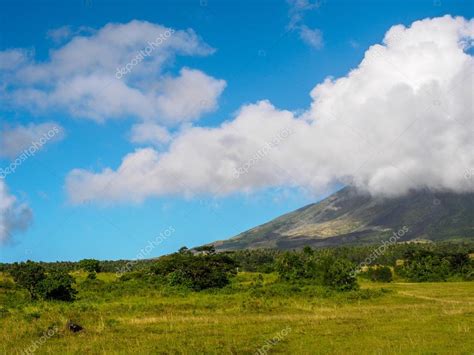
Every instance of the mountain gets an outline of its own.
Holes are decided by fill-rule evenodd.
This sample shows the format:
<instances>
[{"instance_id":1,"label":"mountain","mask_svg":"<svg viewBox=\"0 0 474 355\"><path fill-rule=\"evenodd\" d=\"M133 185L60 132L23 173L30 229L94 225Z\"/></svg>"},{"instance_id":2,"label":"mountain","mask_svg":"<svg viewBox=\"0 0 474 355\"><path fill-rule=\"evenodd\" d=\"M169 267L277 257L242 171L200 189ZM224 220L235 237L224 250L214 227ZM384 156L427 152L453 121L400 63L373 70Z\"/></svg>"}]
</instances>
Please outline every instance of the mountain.
<instances>
[{"instance_id":1,"label":"mountain","mask_svg":"<svg viewBox=\"0 0 474 355\"><path fill-rule=\"evenodd\" d=\"M402 235L397 241L422 240L459 240L474 239L474 193L459 194L448 192L432 192L428 190L413 191L404 196L393 198L374 197L360 193L354 187L345 187L322 201L309 205L242 233L230 239L213 243L217 250L232 250L250 248L267 248L290 249L302 247L306 245L317 247L378 243L388 239L395 233Z\"/></svg>"}]
</instances>

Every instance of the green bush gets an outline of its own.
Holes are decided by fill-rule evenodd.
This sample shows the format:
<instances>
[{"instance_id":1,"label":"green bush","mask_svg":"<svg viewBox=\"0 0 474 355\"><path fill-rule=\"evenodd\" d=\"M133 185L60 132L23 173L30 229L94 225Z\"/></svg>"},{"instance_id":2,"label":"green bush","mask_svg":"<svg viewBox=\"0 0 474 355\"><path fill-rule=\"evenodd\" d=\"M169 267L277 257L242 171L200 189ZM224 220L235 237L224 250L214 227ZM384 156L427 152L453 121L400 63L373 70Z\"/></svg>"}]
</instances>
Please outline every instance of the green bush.
<instances>
[{"instance_id":1,"label":"green bush","mask_svg":"<svg viewBox=\"0 0 474 355\"><path fill-rule=\"evenodd\" d=\"M300 253L292 252L287 252L276 259L276 269L279 274L281 279L287 281L314 280L318 279L321 271L318 267L317 259L314 255L307 252Z\"/></svg>"},{"instance_id":2,"label":"green bush","mask_svg":"<svg viewBox=\"0 0 474 355\"><path fill-rule=\"evenodd\" d=\"M77 292L72 286L75 282L74 278L67 273L62 271L58 271L50 274L43 280L38 284L38 293L43 299L50 300L73 301Z\"/></svg>"},{"instance_id":3,"label":"green bush","mask_svg":"<svg viewBox=\"0 0 474 355\"><path fill-rule=\"evenodd\" d=\"M474 268L472 267L466 267L464 271L463 269L463 275L462 273L463 279L463 280L468 281L474 281Z\"/></svg>"},{"instance_id":4,"label":"green bush","mask_svg":"<svg viewBox=\"0 0 474 355\"><path fill-rule=\"evenodd\" d=\"M295 253L287 252L277 259L276 265L276 269L279 274L281 279L286 281L302 279L303 278L307 278L304 271L304 263L301 257Z\"/></svg>"},{"instance_id":5,"label":"green bush","mask_svg":"<svg viewBox=\"0 0 474 355\"><path fill-rule=\"evenodd\" d=\"M281 252L277 250L267 249L260 249L250 250L244 249L246 250L239 250L225 253L238 262L239 266L239 271L259 272L266 273L270 273L276 271L275 266L275 261L277 257Z\"/></svg>"},{"instance_id":6,"label":"green bush","mask_svg":"<svg viewBox=\"0 0 474 355\"><path fill-rule=\"evenodd\" d=\"M10 273L14 280L17 285L21 287L26 289L29 293L32 299L38 299L38 286L46 277L45 271L43 267L37 263L28 260L27 262L21 263L15 263L11 269Z\"/></svg>"},{"instance_id":7,"label":"green bush","mask_svg":"<svg viewBox=\"0 0 474 355\"><path fill-rule=\"evenodd\" d=\"M373 281L378 282L391 282L392 280L392 272L390 268L386 266L380 266L382 267L373 268L369 269L368 274L369 278Z\"/></svg>"},{"instance_id":8,"label":"green bush","mask_svg":"<svg viewBox=\"0 0 474 355\"><path fill-rule=\"evenodd\" d=\"M93 259L84 259L80 261L79 262L79 267L84 270L90 273L94 272L97 273L101 271L100 261Z\"/></svg>"},{"instance_id":9,"label":"green bush","mask_svg":"<svg viewBox=\"0 0 474 355\"><path fill-rule=\"evenodd\" d=\"M442 258L435 255L427 255L425 256L418 256L410 260L405 261L404 265L396 268L397 274L411 281L419 282L423 282L446 281L450 275L452 270L451 264L447 258Z\"/></svg>"},{"instance_id":10,"label":"green bush","mask_svg":"<svg viewBox=\"0 0 474 355\"><path fill-rule=\"evenodd\" d=\"M433 246L414 246L410 249L406 250L403 256L404 264L399 266L394 269L398 275L414 282L423 282L446 281L451 278L469 280L473 278L474 261L470 259L469 254L473 251L473 247L461 245L438 244Z\"/></svg>"},{"instance_id":11,"label":"green bush","mask_svg":"<svg viewBox=\"0 0 474 355\"><path fill-rule=\"evenodd\" d=\"M276 269L280 275L280 279L284 281L301 282L305 280L328 287L335 290L341 291L354 290L358 288L356 277L353 273L354 265L349 260L332 256L329 252L325 252L315 253L311 248L306 248L301 252L287 252L278 258L276 264Z\"/></svg>"},{"instance_id":12,"label":"green bush","mask_svg":"<svg viewBox=\"0 0 474 355\"><path fill-rule=\"evenodd\" d=\"M210 288L221 288L229 284L229 277L236 274L236 265L235 261L226 255L209 253L211 254L194 255L190 252L183 249L181 252L162 257L153 265L152 270L154 274L166 277L170 285L175 286L184 286L192 289L198 291Z\"/></svg>"},{"instance_id":13,"label":"green bush","mask_svg":"<svg viewBox=\"0 0 474 355\"><path fill-rule=\"evenodd\" d=\"M336 290L341 291L347 291L359 289L356 278L353 272L354 266L351 262L345 259L332 259L329 265L326 261L326 267L323 271L323 285Z\"/></svg>"},{"instance_id":14,"label":"green bush","mask_svg":"<svg viewBox=\"0 0 474 355\"><path fill-rule=\"evenodd\" d=\"M47 275L44 269L40 264L30 261L23 263L15 264L10 273L17 285L23 288L27 289L33 299L37 299L39 297L49 300L56 300L73 301L76 292L72 287L75 281L74 278L64 271L53 271Z\"/></svg>"}]
</instances>

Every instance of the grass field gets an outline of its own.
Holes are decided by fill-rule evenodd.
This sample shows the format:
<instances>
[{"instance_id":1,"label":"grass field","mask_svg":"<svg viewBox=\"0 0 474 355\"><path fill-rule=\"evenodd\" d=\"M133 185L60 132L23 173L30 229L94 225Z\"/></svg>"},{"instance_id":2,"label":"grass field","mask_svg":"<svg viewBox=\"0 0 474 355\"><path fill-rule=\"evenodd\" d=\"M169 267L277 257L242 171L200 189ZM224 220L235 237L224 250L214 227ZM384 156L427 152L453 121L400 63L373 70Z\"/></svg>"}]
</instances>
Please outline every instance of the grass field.
<instances>
[{"instance_id":1,"label":"grass field","mask_svg":"<svg viewBox=\"0 0 474 355\"><path fill-rule=\"evenodd\" d=\"M233 281L231 286L219 291L193 292L140 284L135 281L114 282L114 274L99 274L96 287L80 288L85 278L83 274L75 274L79 287L78 300L71 304L58 302L30 302L25 294L10 287L4 275L0 292L0 354L21 353L30 347L35 353L76 354L250 354L260 353L294 354L474 354L474 282L424 283L400 283L380 284L362 282L360 291L343 294L330 294L319 288L311 286L284 289L276 283L276 275L264 275L264 286L255 286L258 274L240 273ZM65 327L69 319L84 327L83 331L74 334Z\"/></svg>"}]
</instances>

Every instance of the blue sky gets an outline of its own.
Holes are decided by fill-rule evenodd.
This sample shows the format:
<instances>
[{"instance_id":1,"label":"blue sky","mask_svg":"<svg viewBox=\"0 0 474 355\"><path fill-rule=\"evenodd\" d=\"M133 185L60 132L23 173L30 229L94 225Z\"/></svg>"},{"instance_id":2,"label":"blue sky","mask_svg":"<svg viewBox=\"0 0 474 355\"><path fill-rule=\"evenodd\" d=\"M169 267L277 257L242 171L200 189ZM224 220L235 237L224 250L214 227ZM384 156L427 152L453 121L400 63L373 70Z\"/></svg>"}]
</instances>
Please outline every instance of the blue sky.
<instances>
[{"instance_id":1,"label":"blue sky","mask_svg":"<svg viewBox=\"0 0 474 355\"><path fill-rule=\"evenodd\" d=\"M469 1L341 1L329 0L307 7L283 1L119 1L77 0L73 1L2 1L0 5L0 51L22 48L34 53L34 63L48 62L52 48L58 50L75 36L93 36L96 31L111 23L124 24L136 20L179 30L192 29L203 42L216 50L206 55L174 55L158 80L178 77L182 68L191 68L205 74L209 82L218 86L216 80L225 81L225 87L205 102L216 100L211 109L200 112L192 119L177 118L173 124L158 122L175 138L191 127L218 127L225 121L233 120L243 106L266 100L276 108L298 113L308 109L312 105L311 90L327 77L340 78L358 66L370 46L382 42L385 34L392 26L399 24L408 26L415 21L449 14L471 19L474 11ZM29 228L16 228L6 242L0 245L0 261L13 262L27 259L49 261L89 258L108 259L134 258L147 243L171 226L176 231L150 253L150 257L172 252L184 245L194 246L220 239L224 239L326 196L343 184L343 179L321 184L320 188L310 189L298 183L258 182L261 176L255 175L251 188L246 185L223 194L197 186L198 193L184 196L171 189L169 193L144 192L137 201L127 193L112 201L71 202L71 192L77 185L66 186L68 177L74 169L97 173L106 168L117 170L126 155L145 145L130 141L130 131L141 112L126 113L121 119L92 119L73 113L67 108L26 109L24 104L8 104L2 99L0 109L0 130L54 121L64 129L64 136L48 143L34 156L23 162L14 173L7 176L5 182L10 196L15 196L16 203L27 205L33 216ZM55 43L47 32L68 26L70 32L62 43ZM302 37L303 28L308 29L316 42L310 43ZM13 159L4 155L0 159L0 166L6 167ZM156 152L167 152L167 145L157 145ZM295 25L291 23L294 13L299 15ZM43 82L37 85L57 85L50 82Z\"/></svg>"}]
</instances>

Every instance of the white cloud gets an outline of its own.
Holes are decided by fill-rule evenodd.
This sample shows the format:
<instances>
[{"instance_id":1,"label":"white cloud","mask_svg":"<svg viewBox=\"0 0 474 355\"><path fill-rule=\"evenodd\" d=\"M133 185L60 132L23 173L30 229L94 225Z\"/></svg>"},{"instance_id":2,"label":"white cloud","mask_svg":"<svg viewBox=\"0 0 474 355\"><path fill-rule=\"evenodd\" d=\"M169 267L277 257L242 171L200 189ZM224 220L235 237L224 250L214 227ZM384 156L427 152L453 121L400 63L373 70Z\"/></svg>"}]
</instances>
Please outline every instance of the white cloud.
<instances>
[{"instance_id":1,"label":"white cloud","mask_svg":"<svg viewBox=\"0 0 474 355\"><path fill-rule=\"evenodd\" d=\"M241 189L245 190L257 186L265 187L269 182L267 173L273 170L271 162L266 159L256 166L254 172L238 179L234 177L235 171L259 149L263 147L265 139L269 140L288 125L294 125L291 112L278 112L267 101L244 107L235 120L224 124L220 128L212 129L196 127L185 130L172 142L168 152L161 154L150 148L140 149L126 156L117 171L107 169L98 174L78 169L71 172L67 179L67 189L73 203L79 203L95 199L106 201L129 200L140 201L149 196L158 196L166 194L175 194L192 195L198 193L224 194Z\"/></svg>"},{"instance_id":2,"label":"white cloud","mask_svg":"<svg viewBox=\"0 0 474 355\"><path fill-rule=\"evenodd\" d=\"M473 76L473 57L465 51L474 37L474 20L446 17L416 21L410 27L394 26L387 32L383 44L369 47L361 64L346 76L338 79L328 78L311 91L313 102L310 109L300 116L276 108L266 101L243 107L234 119L216 128L189 128L182 131L170 144L168 151L162 153L150 148L138 150L126 156L117 170L107 169L98 173L77 169L70 173L66 183L70 198L75 203L93 200L108 202L132 200L139 201L151 196L208 194L221 195L281 186L303 187L314 190L323 189L337 182L350 182L374 194L387 195L403 194L410 189L423 188L458 191L474 191L473 181L465 177L466 169L474 167ZM259 154L284 129L293 132L278 145ZM236 178L235 171L244 165L249 168Z\"/></svg>"},{"instance_id":3,"label":"white cloud","mask_svg":"<svg viewBox=\"0 0 474 355\"><path fill-rule=\"evenodd\" d=\"M47 31L46 36L49 39L55 44L61 44L75 36L84 35L90 35L96 32L93 28L86 26L81 26L77 28L74 28L70 26L64 26Z\"/></svg>"},{"instance_id":4,"label":"white cloud","mask_svg":"<svg viewBox=\"0 0 474 355\"><path fill-rule=\"evenodd\" d=\"M11 49L4 51L0 51L0 70L5 72L5 74L9 74L11 75L6 75L6 79L11 79L12 74L7 72L17 69L17 68L25 65L29 59L33 54L33 52L29 50L23 49Z\"/></svg>"},{"instance_id":5,"label":"white cloud","mask_svg":"<svg viewBox=\"0 0 474 355\"><path fill-rule=\"evenodd\" d=\"M321 49L324 45L322 32L318 29L311 29L306 26L301 26L300 31L300 36L303 41L309 45L317 49Z\"/></svg>"},{"instance_id":6,"label":"white cloud","mask_svg":"<svg viewBox=\"0 0 474 355\"><path fill-rule=\"evenodd\" d=\"M319 8L323 2L320 0L287 0L290 7L289 13L290 19L289 27L292 28L299 25L303 21L304 13L311 10Z\"/></svg>"},{"instance_id":7,"label":"white cloud","mask_svg":"<svg viewBox=\"0 0 474 355\"><path fill-rule=\"evenodd\" d=\"M32 219L32 213L30 209L27 205L19 203L15 197L8 192L5 182L0 179L0 244L7 243L16 232L25 231L31 223Z\"/></svg>"},{"instance_id":8,"label":"white cloud","mask_svg":"<svg viewBox=\"0 0 474 355\"><path fill-rule=\"evenodd\" d=\"M0 78L4 83L0 90L0 97L5 105L28 109L37 113L54 110L68 113L77 117L103 121L114 118L133 117L143 120L153 120L170 124L197 119L202 115L217 108L217 100L225 86L225 81L215 79L198 70L182 69L180 75L174 79L167 71L173 64L176 56L208 56L215 50L202 41L191 29L178 31L148 22L135 20L125 24L109 24L91 34L90 31L76 31L67 43L56 49L51 50L49 59L43 62L35 61L32 54L24 50L17 49L0 52ZM60 40L71 36L71 30L66 27L52 31L48 35ZM193 94L188 97L176 98L181 94ZM183 84L193 90L188 91L182 88ZM200 105L203 100L209 104Z\"/></svg>"},{"instance_id":9,"label":"white cloud","mask_svg":"<svg viewBox=\"0 0 474 355\"><path fill-rule=\"evenodd\" d=\"M357 40L350 39L352 40L348 40L350 41L348 42L351 47L355 49L359 48L360 46L359 42L355 41Z\"/></svg>"},{"instance_id":10,"label":"white cloud","mask_svg":"<svg viewBox=\"0 0 474 355\"><path fill-rule=\"evenodd\" d=\"M47 32L47 38L51 39L54 43L60 43L67 39L68 39L72 36L73 32L70 26L63 26L58 28L52 29Z\"/></svg>"},{"instance_id":11,"label":"white cloud","mask_svg":"<svg viewBox=\"0 0 474 355\"><path fill-rule=\"evenodd\" d=\"M50 122L39 124L34 124L11 126L0 127L0 158L3 157L12 159L17 157L25 150L32 146L36 142L43 138L51 142L61 140L64 136L64 129L58 124Z\"/></svg>"},{"instance_id":12,"label":"white cloud","mask_svg":"<svg viewBox=\"0 0 474 355\"><path fill-rule=\"evenodd\" d=\"M321 30L317 28L310 28L304 24L304 16L306 12L319 8L323 2L320 0L289 0L287 1L290 6L289 13L290 21L287 27L292 30L297 30L301 39L307 44L315 49L319 49L323 48L324 44L323 38L323 34Z\"/></svg>"},{"instance_id":13,"label":"white cloud","mask_svg":"<svg viewBox=\"0 0 474 355\"><path fill-rule=\"evenodd\" d=\"M225 88L226 84L225 80L217 80L206 75L200 71L183 68L180 72L180 76L176 78L169 78L163 81L163 94L157 98L157 105L161 115L175 121L182 121L189 120L200 115L201 113L213 111L217 105L217 99Z\"/></svg>"},{"instance_id":14,"label":"white cloud","mask_svg":"<svg viewBox=\"0 0 474 355\"><path fill-rule=\"evenodd\" d=\"M161 145L169 143L171 140L171 135L166 128L160 126L153 123L140 123L132 126L130 137L130 142L138 144L144 144Z\"/></svg>"}]
</instances>

